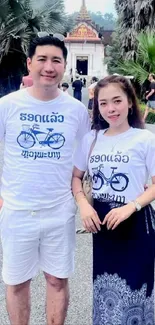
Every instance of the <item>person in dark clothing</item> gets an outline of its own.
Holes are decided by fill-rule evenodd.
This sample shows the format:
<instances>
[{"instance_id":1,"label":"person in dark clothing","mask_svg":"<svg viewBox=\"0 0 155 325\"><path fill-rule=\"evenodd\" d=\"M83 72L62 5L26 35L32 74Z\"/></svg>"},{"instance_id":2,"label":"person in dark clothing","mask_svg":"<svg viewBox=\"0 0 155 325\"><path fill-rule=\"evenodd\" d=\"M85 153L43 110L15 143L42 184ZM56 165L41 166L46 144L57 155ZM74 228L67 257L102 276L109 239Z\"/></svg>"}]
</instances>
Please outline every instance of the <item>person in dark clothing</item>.
<instances>
[{"instance_id":1,"label":"person in dark clothing","mask_svg":"<svg viewBox=\"0 0 155 325\"><path fill-rule=\"evenodd\" d=\"M82 90L83 84L81 80L79 80L79 76L77 74L76 79L73 83L72 86L73 90L73 94L74 98L75 98L80 101L82 101Z\"/></svg>"},{"instance_id":2,"label":"person in dark clothing","mask_svg":"<svg viewBox=\"0 0 155 325\"><path fill-rule=\"evenodd\" d=\"M147 90L146 98L147 102L144 115L143 119L145 123L145 121L146 119L150 110L151 109L155 111L155 75L151 73L150 72L148 79L150 82L150 88L148 92Z\"/></svg>"},{"instance_id":3,"label":"person in dark clothing","mask_svg":"<svg viewBox=\"0 0 155 325\"><path fill-rule=\"evenodd\" d=\"M85 88L86 86L86 78L83 78L83 84Z\"/></svg>"}]
</instances>

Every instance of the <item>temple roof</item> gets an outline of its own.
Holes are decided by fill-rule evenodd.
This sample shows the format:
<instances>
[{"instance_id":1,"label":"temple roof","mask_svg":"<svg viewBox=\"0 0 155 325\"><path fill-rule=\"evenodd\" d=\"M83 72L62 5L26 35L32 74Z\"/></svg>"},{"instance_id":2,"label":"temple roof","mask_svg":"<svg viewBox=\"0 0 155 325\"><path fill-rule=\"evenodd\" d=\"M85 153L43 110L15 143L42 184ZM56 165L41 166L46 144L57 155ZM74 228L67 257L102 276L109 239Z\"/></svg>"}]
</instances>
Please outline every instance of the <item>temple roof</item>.
<instances>
[{"instance_id":1,"label":"temple roof","mask_svg":"<svg viewBox=\"0 0 155 325\"><path fill-rule=\"evenodd\" d=\"M86 3L85 0L82 0L82 3L80 11L76 19L76 23L74 29L70 32L68 34L66 38L65 39L66 42L80 42L84 43L88 42L93 43L101 43L101 35L99 26L94 23L90 17L86 7Z\"/></svg>"},{"instance_id":2,"label":"temple roof","mask_svg":"<svg viewBox=\"0 0 155 325\"><path fill-rule=\"evenodd\" d=\"M80 11L77 18L76 17L77 22L83 22L81 21L89 22L91 23L92 21L87 10L85 0L82 0L82 3Z\"/></svg>"}]
</instances>

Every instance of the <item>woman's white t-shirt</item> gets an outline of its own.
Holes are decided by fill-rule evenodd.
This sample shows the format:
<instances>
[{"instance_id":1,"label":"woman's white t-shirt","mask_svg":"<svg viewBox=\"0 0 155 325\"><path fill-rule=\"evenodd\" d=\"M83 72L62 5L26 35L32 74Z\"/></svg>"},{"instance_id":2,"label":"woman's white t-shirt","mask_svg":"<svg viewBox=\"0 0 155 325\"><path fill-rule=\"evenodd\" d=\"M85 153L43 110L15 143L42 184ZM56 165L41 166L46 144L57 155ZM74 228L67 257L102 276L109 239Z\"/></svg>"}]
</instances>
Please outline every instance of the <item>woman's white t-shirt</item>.
<instances>
[{"instance_id":1,"label":"woman's white t-shirt","mask_svg":"<svg viewBox=\"0 0 155 325\"><path fill-rule=\"evenodd\" d=\"M149 176L155 176L155 138L154 134L147 130L132 128L123 133L113 136L109 136L105 134L105 130L100 130L97 136L97 140L89 159L89 164L88 159L91 145L95 136L95 131L93 130L86 134L76 152L74 158L74 164L80 171L86 171L88 166L93 180L93 188L92 193L94 198L104 201L116 201L124 203L127 203L135 199L144 192L144 188Z\"/></svg>"}]
</instances>

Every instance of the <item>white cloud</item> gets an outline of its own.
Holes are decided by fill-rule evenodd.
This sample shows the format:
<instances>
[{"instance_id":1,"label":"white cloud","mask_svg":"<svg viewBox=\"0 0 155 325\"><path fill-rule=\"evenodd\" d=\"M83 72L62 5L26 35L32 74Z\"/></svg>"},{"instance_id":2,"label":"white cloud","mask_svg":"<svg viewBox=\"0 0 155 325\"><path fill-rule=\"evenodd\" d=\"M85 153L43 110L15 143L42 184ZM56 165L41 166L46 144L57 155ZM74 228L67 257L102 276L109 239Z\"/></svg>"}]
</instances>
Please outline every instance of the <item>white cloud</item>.
<instances>
[{"instance_id":1,"label":"white cloud","mask_svg":"<svg viewBox=\"0 0 155 325\"><path fill-rule=\"evenodd\" d=\"M113 12L111 13L115 14L115 6L114 4L115 0L86 0L86 3L87 9L93 12L101 11L104 14L108 12ZM79 11L82 3L82 0L66 0L64 1L65 3L66 11L69 13L71 13L75 11Z\"/></svg>"}]
</instances>

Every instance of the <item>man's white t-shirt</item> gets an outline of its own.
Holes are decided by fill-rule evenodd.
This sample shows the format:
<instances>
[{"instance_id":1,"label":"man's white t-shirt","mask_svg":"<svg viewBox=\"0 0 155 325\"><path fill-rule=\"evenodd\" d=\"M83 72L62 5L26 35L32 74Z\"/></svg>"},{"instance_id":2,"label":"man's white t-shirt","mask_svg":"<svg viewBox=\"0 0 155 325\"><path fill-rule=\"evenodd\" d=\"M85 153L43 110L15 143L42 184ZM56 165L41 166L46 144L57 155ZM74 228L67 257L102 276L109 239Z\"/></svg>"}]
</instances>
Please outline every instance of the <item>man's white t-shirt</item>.
<instances>
[{"instance_id":1,"label":"man's white t-shirt","mask_svg":"<svg viewBox=\"0 0 155 325\"><path fill-rule=\"evenodd\" d=\"M93 189L92 193L94 198L103 201L116 201L124 203L127 203L134 200L144 192L144 187L148 179L148 176L155 176L155 135L149 131L135 128L130 128L129 130L121 134L113 136L108 136L104 134L105 130L100 130L97 136L97 141L89 159L89 163L88 165L88 160L91 144L95 136L95 131L93 130L85 135L74 156L74 164L80 171L86 171L89 165L89 171L93 179Z\"/></svg>"},{"instance_id":2,"label":"man's white t-shirt","mask_svg":"<svg viewBox=\"0 0 155 325\"><path fill-rule=\"evenodd\" d=\"M4 206L14 210L25 209L31 209L35 210L43 208L48 208L64 202L72 197L71 190L71 182L73 163L73 154L75 146L75 142L78 142L90 129L90 122L87 110L83 104L70 96L65 96L62 91L56 99L47 102L38 100L30 96L27 89L23 89L12 93L0 99L0 141L4 138L5 143L4 152L4 163L2 177L1 195L4 201Z\"/></svg>"}]
</instances>

